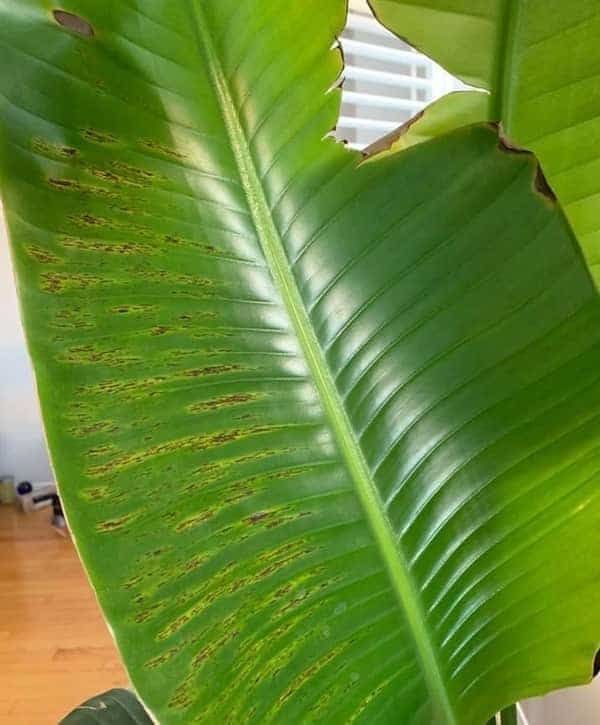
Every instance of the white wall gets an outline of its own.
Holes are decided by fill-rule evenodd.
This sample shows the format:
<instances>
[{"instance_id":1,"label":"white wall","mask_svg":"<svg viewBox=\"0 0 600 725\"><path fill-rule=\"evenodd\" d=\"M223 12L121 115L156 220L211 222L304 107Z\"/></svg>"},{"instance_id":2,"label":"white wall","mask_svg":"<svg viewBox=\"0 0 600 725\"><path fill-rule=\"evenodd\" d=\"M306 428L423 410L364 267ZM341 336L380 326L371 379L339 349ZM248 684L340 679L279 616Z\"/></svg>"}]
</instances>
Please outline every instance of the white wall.
<instances>
[{"instance_id":1,"label":"white wall","mask_svg":"<svg viewBox=\"0 0 600 725\"><path fill-rule=\"evenodd\" d=\"M21 325L8 244L0 208L0 475L12 474L17 482L21 480L45 481L53 478L50 470L32 372Z\"/></svg>"},{"instance_id":2,"label":"white wall","mask_svg":"<svg viewBox=\"0 0 600 725\"><path fill-rule=\"evenodd\" d=\"M526 717L529 725L597 725L600 721L600 676L589 686L568 689L556 692L541 698L533 699L522 704L523 713ZM523 725L527 725L526 721Z\"/></svg>"}]
</instances>

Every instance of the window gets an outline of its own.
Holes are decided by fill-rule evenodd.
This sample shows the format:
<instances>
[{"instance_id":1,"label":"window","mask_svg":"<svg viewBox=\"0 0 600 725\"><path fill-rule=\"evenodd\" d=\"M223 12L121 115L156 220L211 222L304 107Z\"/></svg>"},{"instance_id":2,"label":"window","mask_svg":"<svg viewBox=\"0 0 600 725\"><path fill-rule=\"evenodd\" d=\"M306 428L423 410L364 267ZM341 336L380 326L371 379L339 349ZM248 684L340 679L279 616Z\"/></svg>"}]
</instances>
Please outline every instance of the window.
<instances>
[{"instance_id":1,"label":"window","mask_svg":"<svg viewBox=\"0 0 600 725\"><path fill-rule=\"evenodd\" d=\"M427 57L417 52L378 23L365 0L351 0L348 21L341 38L345 61L345 69L341 112L335 136L346 141L351 148L362 149L398 127L413 116L432 101L449 92L467 87Z\"/></svg>"}]
</instances>

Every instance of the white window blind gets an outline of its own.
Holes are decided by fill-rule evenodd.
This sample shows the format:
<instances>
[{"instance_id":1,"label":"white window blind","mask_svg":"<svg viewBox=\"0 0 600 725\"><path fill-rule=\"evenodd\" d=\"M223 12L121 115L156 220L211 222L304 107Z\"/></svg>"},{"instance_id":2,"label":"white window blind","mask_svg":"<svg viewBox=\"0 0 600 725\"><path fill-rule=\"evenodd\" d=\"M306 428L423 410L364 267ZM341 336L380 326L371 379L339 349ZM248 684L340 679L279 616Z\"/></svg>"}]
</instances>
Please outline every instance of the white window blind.
<instances>
[{"instance_id":1,"label":"white window blind","mask_svg":"<svg viewBox=\"0 0 600 725\"><path fill-rule=\"evenodd\" d=\"M432 101L449 92L467 87L427 57L417 52L378 23L364 0L352 0L347 24L341 38L345 61L345 69L341 112L335 136L344 140L353 148L362 149L408 120Z\"/></svg>"}]
</instances>

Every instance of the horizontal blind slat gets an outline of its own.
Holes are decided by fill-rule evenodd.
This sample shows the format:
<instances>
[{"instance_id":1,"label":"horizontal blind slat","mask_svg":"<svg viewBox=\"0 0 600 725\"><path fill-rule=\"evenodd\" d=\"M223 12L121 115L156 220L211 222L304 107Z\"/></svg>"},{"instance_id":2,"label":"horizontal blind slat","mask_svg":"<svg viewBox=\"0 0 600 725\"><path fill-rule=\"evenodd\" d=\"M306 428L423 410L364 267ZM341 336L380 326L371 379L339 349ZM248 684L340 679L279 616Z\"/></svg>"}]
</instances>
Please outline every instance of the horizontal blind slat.
<instances>
[{"instance_id":1,"label":"horizontal blind slat","mask_svg":"<svg viewBox=\"0 0 600 725\"><path fill-rule=\"evenodd\" d=\"M425 57L411 50L405 50L400 48L374 44L349 38L342 37L341 42L345 54L351 54L361 56L365 58L388 61L388 62L410 64L419 63L424 66L426 62Z\"/></svg>"},{"instance_id":2,"label":"horizontal blind slat","mask_svg":"<svg viewBox=\"0 0 600 725\"><path fill-rule=\"evenodd\" d=\"M380 84L395 87L419 88L428 89L433 85L431 79L427 77L408 76L386 71L374 70L347 63L344 72L344 77L349 80L355 80L369 82L373 84Z\"/></svg>"},{"instance_id":3,"label":"horizontal blind slat","mask_svg":"<svg viewBox=\"0 0 600 725\"><path fill-rule=\"evenodd\" d=\"M375 119L356 117L340 116L338 120L338 127L364 129L374 130L384 132L386 133L393 130L398 127L399 124L391 121L383 121Z\"/></svg>"},{"instance_id":4,"label":"horizontal blind slat","mask_svg":"<svg viewBox=\"0 0 600 725\"><path fill-rule=\"evenodd\" d=\"M351 148L362 149L384 135L396 129L429 103L445 93L465 86L448 74L430 59L413 49L380 24L368 11L366 4L360 6L360 12L350 10L346 27L340 39L340 43L345 57L345 64L341 114L334 134Z\"/></svg>"},{"instance_id":5,"label":"horizontal blind slat","mask_svg":"<svg viewBox=\"0 0 600 725\"><path fill-rule=\"evenodd\" d=\"M396 36L390 31L378 22L374 17L351 11L348 17L347 28L354 30L361 30L380 37L395 40Z\"/></svg>"},{"instance_id":6,"label":"horizontal blind slat","mask_svg":"<svg viewBox=\"0 0 600 725\"><path fill-rule=\"evenodd\" d=\"M344 91L343 102L352 104L357 106L368 107L397 109L411 111L411 112L418 111L423 107L423 102L421 101L404 98L393 97L360 92L348 91Z\"/></svg>"}]
</instances>

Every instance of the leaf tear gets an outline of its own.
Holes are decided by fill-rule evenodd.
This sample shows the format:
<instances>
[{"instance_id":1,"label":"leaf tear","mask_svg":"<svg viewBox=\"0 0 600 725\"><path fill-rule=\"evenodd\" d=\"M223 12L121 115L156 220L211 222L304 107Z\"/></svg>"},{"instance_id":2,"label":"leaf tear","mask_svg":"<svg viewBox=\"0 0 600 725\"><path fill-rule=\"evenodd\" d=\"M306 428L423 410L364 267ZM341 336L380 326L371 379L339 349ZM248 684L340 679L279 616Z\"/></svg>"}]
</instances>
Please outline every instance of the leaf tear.
<instances>
[{"instance_id":1,"label":"leaf tear","mask_svg":"<svg viewBox=\"0 0 600 725\"><path fill-rule=\"evenodd\" d=\"M534 187L537 192L554 203L558 200L546 178L540 165L538 164L536 169L536 173L534 179Z\"/></svg>"},{"instance_id":2,"label":"leaf tear","mask_svg":"<svg viewBox=\"0 0 600 725\"><path fill-rule=\"evenodd\" d=\"M490 125L493 130L497 132L499 139L499 147L501 151L508 153L520 154L533 155L531 151L513 142L506 134L501 123L497 122L491 122Z\"/></svg>"},{"instance_id":3,"label":"leaf tear","mask_svg":"<svg viewBox=\"0 0 600 725\"><path fill-rule=\"evenodd\" d=\"M494 122L489 125L498 133L499 141L499 147L501 151L508 153L531 156L536 162L536 168L533 183L534 191L552 203L556 203L557 198L546 178L542 169L534 153L528 149L520 146L516 144L506 136L501 123Z\"/></svg>"},{"instance_id":4,"label":"leaf tear","mask_svg":"<svg viewBox=\"0 0 600 725\"><path fill-rule=\"evenodd\" d=\"M390 150L393 145L397 141L410 130L410 128L424 116L427 109L425 108L418 112L394 130L378 139L361 151L365 158L369 158L383 152Z\"/></svg>"}]
</instances>

